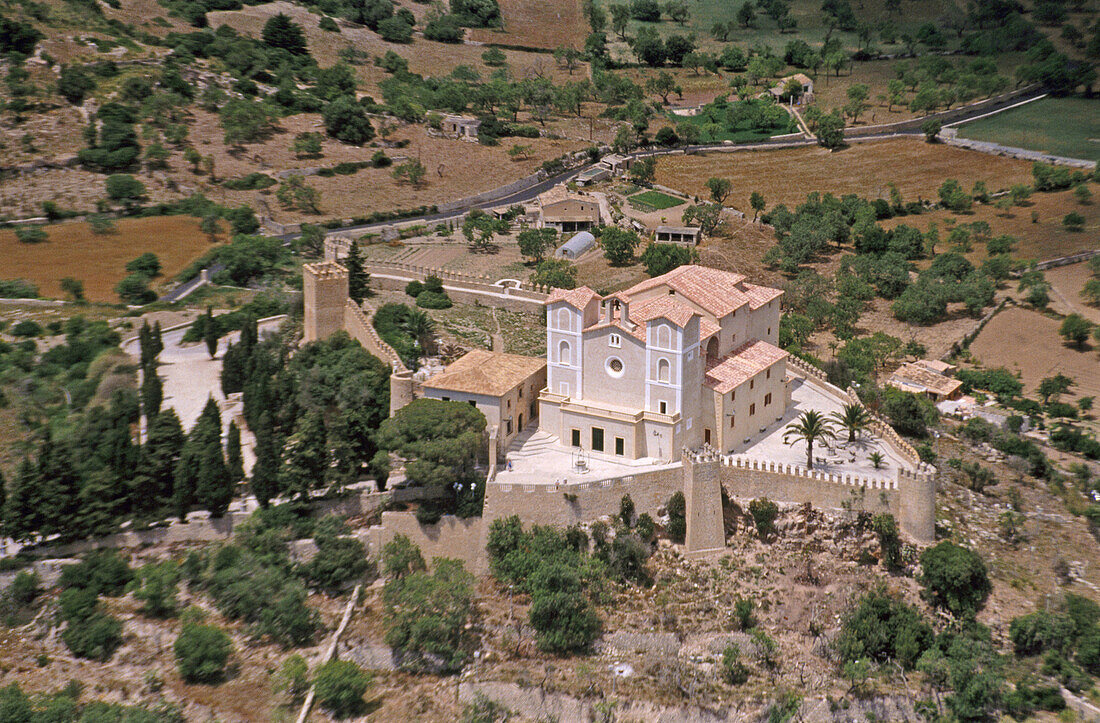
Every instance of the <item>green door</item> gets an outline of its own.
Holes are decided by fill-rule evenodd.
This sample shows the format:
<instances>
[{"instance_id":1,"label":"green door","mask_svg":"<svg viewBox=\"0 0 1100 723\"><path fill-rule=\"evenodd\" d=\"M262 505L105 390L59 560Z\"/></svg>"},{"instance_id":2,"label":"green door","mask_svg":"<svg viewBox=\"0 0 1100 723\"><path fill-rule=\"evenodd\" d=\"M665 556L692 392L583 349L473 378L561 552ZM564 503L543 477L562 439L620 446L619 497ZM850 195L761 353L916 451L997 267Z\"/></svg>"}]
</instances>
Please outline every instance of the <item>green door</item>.
<instances>
[{"instance_id":1,"label":"green door","mask_svg":"<svg viewBox=\"0 0 1100 723\"><path fill-rule=\"evenodd\" d=\"M571 446L577 448L581 447L581 433L579 429L572 429L571 434Z\"/></svg>"},{"instance_id":2,"label":"green door","mask_svg":"<svg viewBox=\"0 0 1100 723\"><path fill-rule=\"evenodd\" d=\"M604 429L593 427L591 432L592 442L591 449L594 451L604 451Z\"/></svg>"}]
</instances>

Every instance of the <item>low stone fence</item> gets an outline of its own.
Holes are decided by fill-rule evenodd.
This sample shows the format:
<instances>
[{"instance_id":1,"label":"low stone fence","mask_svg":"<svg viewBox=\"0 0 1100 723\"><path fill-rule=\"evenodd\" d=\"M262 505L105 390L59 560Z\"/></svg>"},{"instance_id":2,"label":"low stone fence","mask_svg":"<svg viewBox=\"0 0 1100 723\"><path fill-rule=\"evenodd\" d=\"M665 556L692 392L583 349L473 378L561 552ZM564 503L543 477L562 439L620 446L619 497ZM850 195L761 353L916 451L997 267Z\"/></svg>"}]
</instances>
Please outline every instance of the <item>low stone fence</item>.
<instances>
[{"instance_id":1,"label":"low stone fence","mask_svg":"<svg viewBox=\"0 0 1100 723\"><path fill-rule=\"evenodd\" d=\"M912 133L921 132L921 126L928 120L938 120L944 125L968 120L972 115L977 114L996 112L1027 99L1031 99L1043 95L1042 87L1036 83L1003 94L918 118L886 124L845 128L844 137L886 134L891 133Z\"/></svg>"},{"instance_id":2,"label":"low stone fence","mask_svg":"<svg viewBox=\"0 0 1100 723\"><path fill-rule=\"evenodd\" d=\"M1035 265L1038 270L1047 270L1053 268L1069 265L1086 261L1096 256L1100 256L1100 249L1095 249L1075 254L1039 262Z\"/></svg>"},{"instance_id":3,"label":"low stone fence","mask_svg":"<svg viewBox=\"0 0 1100 723\"><path fill-rule=\"evenodd\" d=\"M1032 150L989 142L957 137L956 129L949 129L942 134L942 140L947 144L989 154L1009 157L1027 161L1048 163L1049 164L1069 166L1089 170L1095 169L1096 165L1095 161L1060 156Z\"/></svg>"},{"instance_id":4,"label":"low stone fence","mask_svg":"<svg viewBox=\"0 0 1100 723\"><path fill-rule=\"evenodd\" d=\"M476 195L437 205L437 212L442 214L469 209L479 205L491 202L520 192L548 178L545 171L540 170L535 173L505 185Z\"/></svg>"},{"instance_id":5,"label":"low stone fence","mask_svg":"<svg viewBox=\"0 0 1100 723\"><path fill-rule=\"evenodd\" d=\"M372 323L374 312L373 308L368 306L366 311L352 300L348 299L345 304L344 327L347 333L371 353L389 363L394 372L408 372L407 368L395 350L379 336Z\"/></svg>"},{"instance_id":6,"label":"low stone fence","mask_svg":"<svg viewBox=\"0 0 1100 723\"><path fill-rule=\"evenodd\" d=\"M524 281L496 285L490 277L468 274L441 269L392 262L365 265L365 270L370 274L372 288L384 290L403 290L409 282L415 280L422 281L429 276L435 276L441 279L449 296L458 303L477 304L515 311L540 312L550 291L549 287L535 285Z\"/></svg>"}]
</instances>

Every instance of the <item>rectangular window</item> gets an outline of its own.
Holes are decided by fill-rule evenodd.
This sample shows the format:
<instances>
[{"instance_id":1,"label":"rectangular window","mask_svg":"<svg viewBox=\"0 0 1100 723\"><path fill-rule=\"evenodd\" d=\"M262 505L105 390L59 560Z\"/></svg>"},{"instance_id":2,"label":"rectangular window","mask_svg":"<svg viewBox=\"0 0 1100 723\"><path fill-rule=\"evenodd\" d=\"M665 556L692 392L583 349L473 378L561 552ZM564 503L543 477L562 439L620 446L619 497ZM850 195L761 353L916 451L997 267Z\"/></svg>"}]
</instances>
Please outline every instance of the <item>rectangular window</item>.
<instances>
[{"instance_id":1,"label":"rectangular window","mask_svg":"<svg viewBox=\"0 0 1100 723\"><path fill-rule=\"evenodd\" d=\"M594 427L591 430L591 449L594 451L604 451L604 431L602 428Z\"/></svg>"},{"instance_id":2,"label":"rectangular window","mask_svg":"<svg viewBox=\"0 0 1100 723\"><path fill-rule=\"evenodd\" d=\"M750 404L749 413L752 417L755 413L755 403L751 403L753 404Z\"/></svg>"},{"instance_id":3,"label":"rectangular window","mask_svg":"<svg viewBox=\"0 0 1100 723\"><path fill-rule=\"evenodd\" d=\"M446 401L450 401L450 397L446 396L443 396L441 399L446 402Z\"/></svg>"},{"instance_id":4,"label":"rectangular window","mask_svg":"<svg viewBox=\"0 0 1100 723\"><path fill-rule=\"evenodd\" d=\"M621 437L615 437L615 454L618 456L623 456L625 453L625 440Z\"/></svg>"},{"instance_id":5,"label":"rectangular window","mask_svg":"<svg viewBox=\"0 0 1100 723\"><path fill-rule=\"evenodd\" d=\"M686 421L686 429L690 430L691 428L692 430L693 419L689 417Z\"/></svg>"},{"instance_id":6,"label":"rectangular window","mask_svg":"<svg viewBox=\"0 0 1100 723\"><path fill-rule=\"evenodd\" d=\"M754 379L750 379L750 390L754 389Z\"/></svg>"},{"instance_id":7,"label":"rectangular window","mask_svg":"<svg viewBox=\"0 0 1100 723\"><path fill-rule=\"evenodd\" d=\"M730 415L730 428L734 428L735 424L735 415Z\"/></svg>"},{"instance_id":8,"label":"rectangular window","mask_svg":"<svg viewBox=\"0 0 1100 723\"><path fill-rule=\"evenodd\" d=\"M570 389L568 382L559 382L559 392L561 396L569 397Z\"/></svg>"},{"instance_id":9,"label":"rectangular window","mask_svg":"<svg viewBox=\"0 0 1100 723\"><path fill-rule=\"evenodd\" d=\"M476 401L472 400L468 400L468 404L471 406L476 408Z\"/></svg>"},{"instance_id":10,"label":"rectangular window","mask_svg":"<svg viewBox=\"0 0 1100 723\"><path fill-rule=\"evenodd\" d=\"M667 402L663 401L659 401L659 413L663 414L667 414Z\"/></svg>"},{"instance_id":11,"label":"rectangular window","mask_svg":"<svg viewBox=\"0 0 1100 723\"><path fill-rule=\"evenodd\" d=\"M621 335L613 333L609 335L609 346L612 347L617 348L621 347Z\"/></svg>"},{"instance_id":12,"label":"rectangular window","mask_svg":"<svg viewBox=\"0 0 1100 723\"><path fill-rule=\"evenodd\" d=\"M769 406L771 403L772 394L770 393L765 394L764 403L765 406Z\"/></svg>"},{"instance_id":13,"label":"rectangular window","mask_svg":"<svg viewBox=\"0 0 1100 723\"><path fill-rule=\"evenodd\" d=\"M512 435L512 423L511 419L505 420L505 429L506 435Z\"/></svg>"},{"instance_id":14,"label":"rectangular window","mask_svg":"<svg viewBox=\"0 0 1100 723\"><path fill-rule=\"evenodd\" d=\"M571 429L571 446L577 448L581 448L581 434L579 429Z\"/></svg>"},{"instance_id":15,"label":"rectangular window","mask_svg":"<svg viewBox=\"0 0 1100 723\"><path fill-rule=\"evenodd\" d=\"M766 379L770 379L770 372L771 372L770 368L766 370Z\"/></svg>"}]
</instances>

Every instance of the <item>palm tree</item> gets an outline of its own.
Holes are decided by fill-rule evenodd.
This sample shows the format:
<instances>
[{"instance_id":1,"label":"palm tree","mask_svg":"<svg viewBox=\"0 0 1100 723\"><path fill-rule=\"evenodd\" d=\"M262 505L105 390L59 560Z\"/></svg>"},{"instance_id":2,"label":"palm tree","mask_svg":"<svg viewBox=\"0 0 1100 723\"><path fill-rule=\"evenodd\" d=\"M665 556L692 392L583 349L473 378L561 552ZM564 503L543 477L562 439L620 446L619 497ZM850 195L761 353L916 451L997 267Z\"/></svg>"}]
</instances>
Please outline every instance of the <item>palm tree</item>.
<instances>
[{"instance_id":1,"label":"palm tree","mask_svg":"<svg viewBox=\"0 0 1100 723\"><path fill-rule=\"evenodd\" d=\"M865 408L859 403L853 402L843 406L842 412L835 412L830 415L834 421L848 432L848 443L854 442L857 435L870 427L871 419Z\"/></svg>"},{"instance_id":2,"label":"palm tree","mask_svg":"<svg viewBox=\"0 0 1100 723\"><path fill-rule=\"evenodd\" d=\"M416 340L425 355L429 355L433 352L435 324L430 315L418 309L413 309L407 314L404 325L407 333Z\"/></svg>"},{"instance_id":3,"label":"palm tree","mask_svg":"<svg viewBox=\"0 0 1100 723\"><path fill-rule=\"evenodd\" d=\"M809 410L802 413L799 418L785 426L783 441L785 445L800 441L806 441L807 469L813 469L813 448L815 441L835 440L836 432L823 414L815 410Z\"/></svg>"}]
</instances>

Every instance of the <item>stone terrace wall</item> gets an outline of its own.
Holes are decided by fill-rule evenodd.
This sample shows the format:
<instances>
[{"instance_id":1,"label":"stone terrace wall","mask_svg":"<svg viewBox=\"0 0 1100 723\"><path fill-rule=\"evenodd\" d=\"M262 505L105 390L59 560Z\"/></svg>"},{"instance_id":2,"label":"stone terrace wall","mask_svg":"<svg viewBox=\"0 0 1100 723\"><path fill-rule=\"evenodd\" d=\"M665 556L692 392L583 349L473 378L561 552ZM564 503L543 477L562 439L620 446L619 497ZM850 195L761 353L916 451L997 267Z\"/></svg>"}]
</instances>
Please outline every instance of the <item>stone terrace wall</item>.
<instances>
[{"instance_id":1,"label":"stone terrace wall","mask_svg":"<svg viewBox=\"0 0 1100 723\"><path fill-rule=\"evenodd\" d=\"M448 294L456 303L476 304L520 312L541 312L549 292L549 287L539 286L522 281L516 289L513 284L497 286L490 277L468 274L441 269L398 263L372 263L363 267L370 275L371 286L376 289L389 290L403 290L410 281L417 280L422 281L429 276L436 276L441 279Z\"/></svg>"},{"instance_id":2,"label":"stone terrace wall","mask_svg":"<svg viewBox=\"0 0 1100 723\"><path fill-rule=\"evenodd\" d=\"M498 482L491 483L487 486L484 516L490 520L517 514L527 524L566 526L583 522L593 522L602 516L618 514L622 497L629 494L634 502L638 514L647 513L656 518L658 509L664 507L671 495L683 489L683 464L677 463L666 468L616 478L565 484L510 484Z\"/></svg>"}]
</instances>

